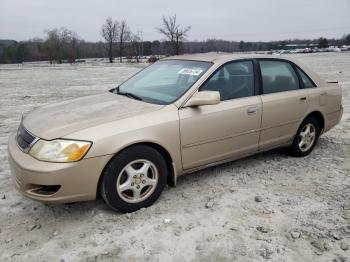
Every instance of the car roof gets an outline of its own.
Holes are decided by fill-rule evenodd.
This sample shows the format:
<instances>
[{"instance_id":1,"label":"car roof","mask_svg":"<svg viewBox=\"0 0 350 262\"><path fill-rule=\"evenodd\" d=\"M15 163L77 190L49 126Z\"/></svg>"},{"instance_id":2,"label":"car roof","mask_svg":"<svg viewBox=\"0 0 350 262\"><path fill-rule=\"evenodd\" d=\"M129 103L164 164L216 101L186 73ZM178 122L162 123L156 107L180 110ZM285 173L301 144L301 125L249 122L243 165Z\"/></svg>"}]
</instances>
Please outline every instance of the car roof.
<instances>
[{"instance_id":1,"label":"car roof","mask_svg":"<svg viewBox=\"0 0 350 262\"><path fill-rule=\"evenodd\" d=\"M266 58L283 59L291 61L294 61L288 57L284 55L283 56L279 55L254 54L240 53L235 53L213 52L209 52L211 53L206 53L188 54L176 56L172 56L162 59L163 60L184 60L203 61L207 62L218 63L231 60L255 58Z\"/></svg>"},{"instance_id":2,"label":"car roof","mask_svg":"<svg viewBox=\"0 0 350 262\"><path fill-rule=\"evenodd\" d=\"M206 53L188 54L176 56L167 57L161 60L182 60L203 61L213 63L219 66L225 63L233 60L244 59L264 58L269 59L280 59L290 61L298 66L318 85L325 84L324 80L319 77L316 73L307 66L294 58L292 55L281 55L263 54L241 53L236 53L214 52L209 52L211 53Z\"/></svg>"}]
</instances>

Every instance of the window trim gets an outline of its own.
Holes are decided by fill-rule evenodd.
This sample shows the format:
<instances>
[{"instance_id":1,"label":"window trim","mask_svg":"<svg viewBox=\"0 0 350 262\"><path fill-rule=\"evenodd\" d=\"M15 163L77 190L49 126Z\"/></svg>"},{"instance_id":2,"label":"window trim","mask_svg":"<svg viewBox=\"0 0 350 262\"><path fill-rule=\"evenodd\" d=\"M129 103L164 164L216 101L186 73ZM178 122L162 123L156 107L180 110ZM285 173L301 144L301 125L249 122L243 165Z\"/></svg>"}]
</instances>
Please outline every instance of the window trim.
<instances>
[{"instance_id":1,"label":"window trim","mask_svg":"<svg viewBox=\"0 0 350 262\"><path fill-rule=\"evenodd\" d=\"M256 96L260 95L259 88L259 81L257 71L258 68L257 67L256 62L254 58L244 58L240 59L236 59L228 61L222 64L211 73L199 87L196 92L200 92L203 86L220 70L225 66L229 64L240 62L245 62L249 61L252 62L253 70L254 81L253 82L253 95L244 97L228 99L229 100L220 101L220 103L234 100L238 99L242 99Z\"/></svg>"},{"instance_id":2,"label":"window trim","mask_svg":"<svg viewBox=\"0 0 350 262\"><path fill-rule=\"evenodd\" d=\"M295 63L289 60L277 58L257 58L255 59L258 65L259 85L259 91L260 95L265 95L276 94L284 92L296 91L302 89L304 89L304 86L301 77L298 72L297 72ZM264 93L262 76L260 64L260 61L273 61L282 62L290 64L294 72L298 79L298 87L297 89L281 91L272 93ZM302 71L305 73L303 70Z\"/></svg>"}]
</instances>

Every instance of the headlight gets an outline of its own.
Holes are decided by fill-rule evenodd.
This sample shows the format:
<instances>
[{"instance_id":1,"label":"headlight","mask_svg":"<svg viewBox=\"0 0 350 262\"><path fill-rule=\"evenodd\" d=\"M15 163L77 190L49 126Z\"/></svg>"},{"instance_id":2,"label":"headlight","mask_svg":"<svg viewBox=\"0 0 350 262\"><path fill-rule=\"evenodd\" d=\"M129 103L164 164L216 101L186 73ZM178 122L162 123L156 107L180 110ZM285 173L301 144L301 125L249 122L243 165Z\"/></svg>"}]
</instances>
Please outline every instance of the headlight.
<instances>
[{"instance_id":1,"label":"headlight","mask_svg":"<svg viewBox=\"0 0 350 262\"><path fill-rule=\"evenodd\" d=\"M79 141L72 141L68 140L60 139L49 141L44 140L40 139L32 147L29 152L30 155L39 160L47 161L52 162L72 162L81 160L85 155L91 146L91 142Z\"/></svg>"}]
</instances>

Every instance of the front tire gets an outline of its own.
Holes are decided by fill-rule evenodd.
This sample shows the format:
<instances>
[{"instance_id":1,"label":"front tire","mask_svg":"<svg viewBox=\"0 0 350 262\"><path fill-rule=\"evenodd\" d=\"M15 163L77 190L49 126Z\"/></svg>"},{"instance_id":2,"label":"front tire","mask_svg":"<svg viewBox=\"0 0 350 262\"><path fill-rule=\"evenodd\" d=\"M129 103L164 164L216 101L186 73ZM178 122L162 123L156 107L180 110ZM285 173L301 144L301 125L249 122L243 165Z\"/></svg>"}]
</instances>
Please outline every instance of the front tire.
<instances>
[{"instance_id":1,"label":"front tire","mask_svg":"<svg viewBox=\"0 0 350 262\"><path fill-rule=\"evenodd\" d=\"M307 117L302 123L299 128L296 135L290 148L290 154L293 156L299 157L303 157L311 153L316 144L320 134L320 129L319 122L313 117Z\"/></svg>"},{"instance_id":2,"label":"front tire","mask_svg":"<svg viewBox=\"0 0 350 262\"><path fill-rule=\"evenodd\" d=\"M168 172L165 160L158 151L148 146L138 145L127 149L116 155L107 165L104 171L100 187L100 192L103 199L112 209L121 211L122 212L133 212L141 208L152 205L159 197L165 186Z\"/></svg>"}]
</instances>

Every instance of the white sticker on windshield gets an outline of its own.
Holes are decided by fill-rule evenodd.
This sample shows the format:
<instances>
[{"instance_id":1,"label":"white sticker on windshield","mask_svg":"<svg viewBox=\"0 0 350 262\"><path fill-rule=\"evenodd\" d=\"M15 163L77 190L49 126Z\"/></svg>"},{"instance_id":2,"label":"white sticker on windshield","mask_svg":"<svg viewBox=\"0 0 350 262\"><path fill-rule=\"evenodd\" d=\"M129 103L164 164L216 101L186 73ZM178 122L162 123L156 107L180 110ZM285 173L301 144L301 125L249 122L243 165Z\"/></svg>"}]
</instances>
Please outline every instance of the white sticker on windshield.
<instances>
[{"instance_id":1,"label":"white sticker on windshield","mask_svg":"<svg viewBox=\"0 0 350 262\"><path fill-rule=\"evenodd\" d=\"M184 68L182 69L177 73L179 74L192 75L196 76L200 75L203 71L202 69L196 69L188 68Z\"/></svg>"}]
</instances>

